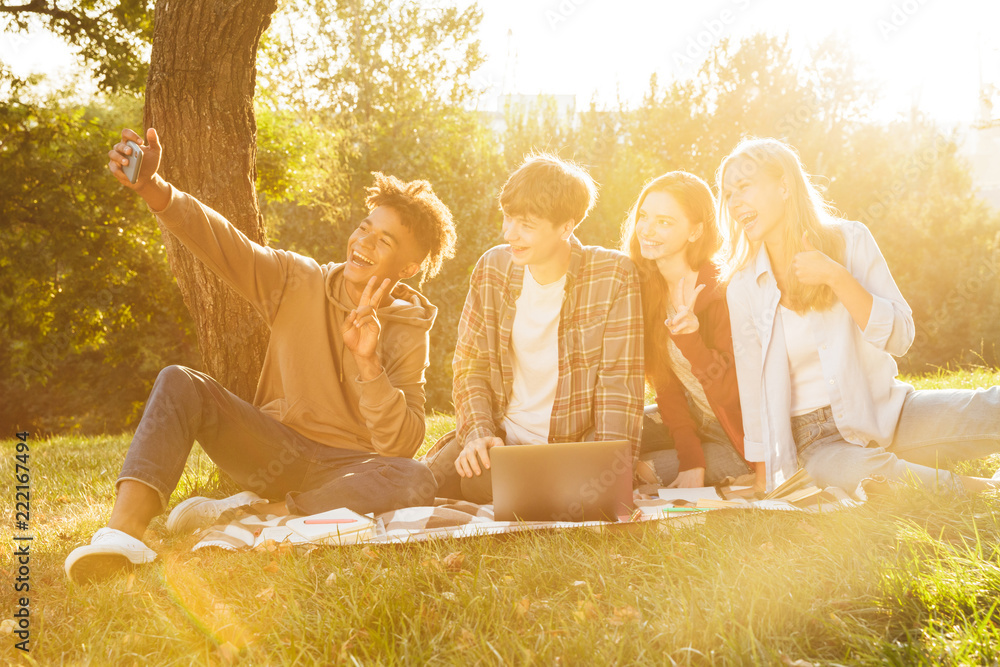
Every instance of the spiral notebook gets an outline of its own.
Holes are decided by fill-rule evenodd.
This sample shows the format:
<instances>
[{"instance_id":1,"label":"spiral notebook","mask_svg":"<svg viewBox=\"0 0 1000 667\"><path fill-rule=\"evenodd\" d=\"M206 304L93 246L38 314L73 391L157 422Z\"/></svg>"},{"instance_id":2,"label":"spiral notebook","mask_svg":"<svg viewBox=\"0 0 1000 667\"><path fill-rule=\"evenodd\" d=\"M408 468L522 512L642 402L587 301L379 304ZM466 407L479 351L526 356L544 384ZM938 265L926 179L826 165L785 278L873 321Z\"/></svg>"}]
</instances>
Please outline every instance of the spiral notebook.
<instances>
[{"instance_id":1,"label":"spiral notebook","mask_svg":"<svg viewBox=\"0 0 1000 667\"><path fill-rule=\"evenodd\" d=\"M375 534L375 521L371 518L356 513L346 508L340 508L313 515L294 518L287 521L284 526L292 531L298 536L311 543L344 545L366 540Z\"/></svg>"}]
</instances>

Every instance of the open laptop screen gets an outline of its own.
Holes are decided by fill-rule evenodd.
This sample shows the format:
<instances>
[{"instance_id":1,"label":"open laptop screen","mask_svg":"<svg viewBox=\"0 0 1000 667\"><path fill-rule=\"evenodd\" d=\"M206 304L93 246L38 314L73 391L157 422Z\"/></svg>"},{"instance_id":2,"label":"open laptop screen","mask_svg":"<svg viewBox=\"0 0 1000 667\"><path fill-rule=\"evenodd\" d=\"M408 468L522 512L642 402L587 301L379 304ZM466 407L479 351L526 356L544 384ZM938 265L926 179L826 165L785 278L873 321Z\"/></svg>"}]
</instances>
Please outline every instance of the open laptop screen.
<instances>
[{"instance_id":1,"label":"open laptop screen","mask_svg":"<svg viewBox=\"0 0 1000 667\"><path fill-rule=\"evenodd\" d=\"M630 514L633 507L632 493L633 465L631 445L626 441L606 441L510 446L496 447L490 450L495 520L553 521L588 521L592 520L615 521Z\"/></svg>"}]
</instances>

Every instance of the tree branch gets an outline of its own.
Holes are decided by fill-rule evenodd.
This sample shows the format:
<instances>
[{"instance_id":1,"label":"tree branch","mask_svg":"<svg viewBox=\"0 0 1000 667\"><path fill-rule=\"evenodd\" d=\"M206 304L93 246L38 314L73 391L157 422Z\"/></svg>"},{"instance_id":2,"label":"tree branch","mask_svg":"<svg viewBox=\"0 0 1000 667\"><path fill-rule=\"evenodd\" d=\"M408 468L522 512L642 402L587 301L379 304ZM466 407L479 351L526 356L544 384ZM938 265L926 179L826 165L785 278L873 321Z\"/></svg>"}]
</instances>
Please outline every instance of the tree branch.
<instances>
[{"instance_id":1,"label":"tree branch","mask_svg":"<svg viewBox=\"0 0 1000 667\"><path fill-rule=\"evenodd\" d=\"M14 5L0 4L0 13L18 14L27 13L45 15L57 20L63 20L80 26L83 22L81 18L71 12L57 8L55 5L49 6L45 0L31 0L27 4L19 5Z\"/></svg>"}]
</instances>

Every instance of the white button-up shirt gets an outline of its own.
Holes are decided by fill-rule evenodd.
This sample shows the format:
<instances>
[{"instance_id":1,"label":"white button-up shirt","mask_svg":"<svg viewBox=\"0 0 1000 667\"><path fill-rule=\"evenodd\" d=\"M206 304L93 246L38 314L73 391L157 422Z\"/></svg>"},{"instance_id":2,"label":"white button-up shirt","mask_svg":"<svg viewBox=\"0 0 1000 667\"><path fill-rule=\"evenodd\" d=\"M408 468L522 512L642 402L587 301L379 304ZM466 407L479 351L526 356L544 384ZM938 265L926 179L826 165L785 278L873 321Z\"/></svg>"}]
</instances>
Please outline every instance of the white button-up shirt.
<instances>
[{"instance_id":1,"label":"white button-up shirt","mask_svg":"<svg viewBox=\"0 0 1000 667\"><path fill-rule=\"evenodd\" d=\"M896 379L897 367L891 355L902 356L913 342L915 331L911 310L903 298L870 231L860 222L838 221L838 226L845 239L844 266L874 298L867 327L862 331L839 300L830 309L805 313L818 347L824 377L828 382L832 411L839 431L847 441L864 447L873 441L882 447L890 445L904 400L913 387ZM781 296L765 249L762 244L749 264L733 276L726 297L730 310L736 368L744 421L746 460L766 462L768 491L781 484L797 470L797 452L791 429L791 385L783 330L778 307Z\"/></svg>"}]
</instances>

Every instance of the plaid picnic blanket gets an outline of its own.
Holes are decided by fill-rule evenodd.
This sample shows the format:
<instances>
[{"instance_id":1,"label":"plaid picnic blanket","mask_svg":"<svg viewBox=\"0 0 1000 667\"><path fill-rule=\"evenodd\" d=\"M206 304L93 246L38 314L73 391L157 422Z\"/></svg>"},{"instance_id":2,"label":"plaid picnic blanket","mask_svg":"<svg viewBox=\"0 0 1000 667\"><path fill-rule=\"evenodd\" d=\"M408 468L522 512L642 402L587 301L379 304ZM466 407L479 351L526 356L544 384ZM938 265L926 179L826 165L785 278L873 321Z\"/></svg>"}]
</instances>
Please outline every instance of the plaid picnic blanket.
<instances>
[{"instance_id":1,"label":"plaid picnic blanket","mask_svg":"<svg viewBox=\"0 0 1000 667\"><path fill-rule=\"evenodd\" d=\"M594 521L584 522L530 522L494 521L493 506L438 498L433 506L408 507L374 516L375 526L374 534L367 538L350 543L378 544L412 542L446 538L459 538L533 530L613 527L619 523ZM220 518L226 522L203 530L192 550L215 547L231 550L259 548L271 544L289 541L304 543L284 525L294 517L257 514L251 506L229 511Z\"/></svg>"},{"instance_id":2,"label":"plaid picnic blanket","mask_svg":"<svg viewBox=\"0 0 1000 667\"><path fill-rule=\"evenodd\" d=\"M656 522L657 526L666 529L703 520L708 512L669 514L661 511L672 504L668 501L654 499L638 501L639 506L628 522L528 522L494 521L493 506L438 498L432 506L410 507L387 512L374 517L375 527L372 535L352 543L377 544L398 543L512 533L533 530L560 530L577 529L608 530L642 522ZM192 550L214 547L230 550L253 549L290 541L299 544L304 543L285 524L294 517L257 514L250 506L231 510L220 517L222 523L203 530ZM841 490L830 487L813 502L803 507L779 500L747 501L746 508L803 512L817 512L837 510L855 506L863 502Z\"/></svg>"}]
</instances>

